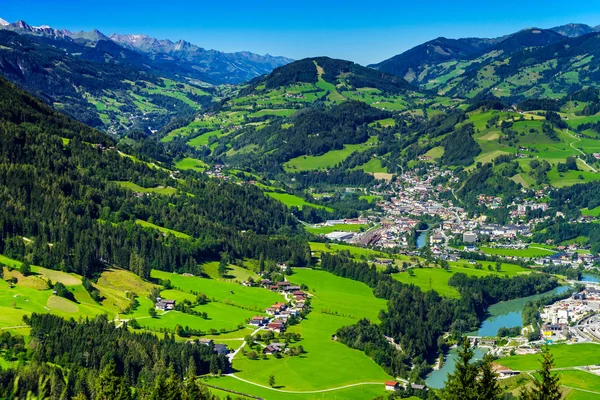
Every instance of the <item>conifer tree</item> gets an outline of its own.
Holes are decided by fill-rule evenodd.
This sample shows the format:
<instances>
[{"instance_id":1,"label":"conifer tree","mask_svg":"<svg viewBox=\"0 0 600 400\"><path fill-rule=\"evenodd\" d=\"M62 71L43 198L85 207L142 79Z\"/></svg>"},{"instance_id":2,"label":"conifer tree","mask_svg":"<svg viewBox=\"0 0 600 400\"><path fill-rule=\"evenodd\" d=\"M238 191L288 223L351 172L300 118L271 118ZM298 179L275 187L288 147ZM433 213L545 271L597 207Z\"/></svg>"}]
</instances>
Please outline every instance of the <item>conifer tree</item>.
<instances>
[{"instance_id":1,"label":"conifer tree","mask_svg":"<svg viewBox=\"0 0 600 400\"><path fill-rule=\"evenodd\" d=\"M559 377L551 372L554 365L554 361L552 356L549 351L547 344L542 351L541 369L537 371L540 376L541 380L534 379L533 388L524 388L521 392L520 396L522 400L560 400L562 396L559 386Z\"/></svg>"},{"instance_id":2,"label":"conifer tree","mask_svg":"<svg viewBox=\"0 0 600 400\"><path fill-rule=\"evenodd\" d=\"M477 391L477 381L478 369L470 362L474 356L474 352L471 346L470 342L467 338L463 338L462 348L458 352L458 359L455 366L455 371L449 375L444 389L441 394L442 400L478 400Z\"/></svg>"},{"instance_id":3,"label":"conifer tree","mask_svg":"<svg viewBox=\"0 0 600 400\"><path fill-rule=\"evenodd\" d=\"M478 399L483 400L501 400L503 397L502 390L498 383L497 376L492 367L492 355L486 354L480 369L480 377L477 383L477 391Z\"/></svg>"}]
</instances>

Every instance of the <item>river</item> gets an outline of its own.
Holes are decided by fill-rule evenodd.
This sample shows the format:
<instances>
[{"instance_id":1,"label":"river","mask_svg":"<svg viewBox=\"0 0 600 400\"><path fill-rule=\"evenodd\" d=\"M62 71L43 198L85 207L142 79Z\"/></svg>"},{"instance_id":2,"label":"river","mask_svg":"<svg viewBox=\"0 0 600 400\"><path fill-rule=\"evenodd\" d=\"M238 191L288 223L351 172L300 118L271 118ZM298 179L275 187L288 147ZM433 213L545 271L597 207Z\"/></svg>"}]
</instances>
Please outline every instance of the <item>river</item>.
<instances>
[{"instance_id":1,"label":"river","mask_svg":"<svg viewBox=\"0 0 600 400\"><path fill-rule=\"evenodd\" d=\"M600 283L600 276L596 275L583 273L581 277L581 281L584 282L596 283Z\"/></svg>"},{"instance_id":2,"label":"river","mask_svg":"<svg viewBox=\"0 0 600 400\"><path fill-rule=\"evenodd\" d=\"M418 248L422 248L426 246L427 236L428 230L424 230L426 231L419 232L419 233L416 240L416 247Z\"/></svg>"},{"instance_id":3,"label":"river","mask_svg":"<svg viewBox=\"0 0 600 400\"><path fill-rule=\"evenodd\" d=\"M496 336L499 328L504 327L510 328L522 325L521 313L524 306L528 301L533 300L548 294L563 293L568 290L569 286L560 286L551 291L536 295L516 299L498 303L489 307L488 312L489 316L483 322L479 330L470 334L477 336ZM443 367L439 370L431 372L426 379L426 384L432 388L443 388L448 373L453 372L458 349L451 349L445 357L445 361ZM477 348L474 359L479 361L484 355L486 350Z\"/></svg>"}]
</instances>

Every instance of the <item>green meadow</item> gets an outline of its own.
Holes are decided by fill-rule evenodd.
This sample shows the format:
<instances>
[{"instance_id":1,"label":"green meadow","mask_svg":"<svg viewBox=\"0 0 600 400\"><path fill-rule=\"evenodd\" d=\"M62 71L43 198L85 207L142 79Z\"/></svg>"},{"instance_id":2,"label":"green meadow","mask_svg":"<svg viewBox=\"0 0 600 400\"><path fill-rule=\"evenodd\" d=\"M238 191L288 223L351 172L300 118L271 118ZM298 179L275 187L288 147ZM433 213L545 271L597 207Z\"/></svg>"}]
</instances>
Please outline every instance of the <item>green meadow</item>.
<instances>
[{"instance_id":1,"label":"green meadow","mask_svg":"<svg viewBox=\"0 0 600 400\"><path fill-rule=\"evenodd\" d=\"M276 389L272 389L258 386L242 381L230 376L214 377L207 377L202 380L203 383L236 391L238 392L271 400L370 400L386 394L386 391L383 386L383 382L375 384L362 385L343 389L321 392L301 391L291 392L286 392L286 388L280 389L279 386L284 384L277 379L277 375L275 375L276 383ZM224 391L215 391L218 394L233 396L232 394ZM405 400L419 400L415 396Z\"/></svg>"},{"instance_id":2,"label":"green meadow","mask_svg":"<svg viewBox=\"0 0 600 400\"><path fill-rule=\"evenodd\" d=\"M317 256L319 256L321 252L326 252L333 253L341 251L346 250L350 253L352 257L358 258L363 257L367 258L384 257L389 257L385 253L365 248L355 246L339 244L332 244L313 242L309 242L310 247L312 252L316 253Z\"/></svg>"},{"instance_id":3,"label":"green meadow","mask_svg":"<svg viewBox=\"0 0 600 400\"><path fill-rule=\"evenodd\" d=\"M368 225L364 224L340 224L331 226L312 227L308 226L304 228L309 232L315 234L319 234L324 235L332 232L339 231L352 232L356 232L368 229Z\"/></svg>"},{"instance_id":4,"label":"green meadow","mask_svg":"<svg viewBox=\"0 0 600 400\"><path fill-rule=\"evenodd\" d=\"M521 249L495 248L483 247L478 248L486 254L493 255L508 256L528 258L541 257L552 255L555 251L545 249L528 247L529 248Z\"/></svg>"},{"instance_id":5,"label":"green meadow","mask_svg":"<svg viewBox=\"0 0 600 400\"><path fill-rule=\"evenodd\" d=\"M170 281L173 287L188 293L196 292L205 294L209 299L213 299L219 302L245 308L255 312L261 311L275 303L282 301L282 296L266 289L254 287L247 287L228 281L181 275L157 270L152 270L151 277Z\"/></svg>"},{"instance_id":6,"label":"green meadow","mask_svg":"<svg viewBox=\"0 0 600 400\"><path fill-rule=\"evenodd\" d=\"M296 207L300 209L306 206L311 207L325 209L328 211L334 211L329 207L310 203L303 199L297 196L290 194L286 193L272 192L266 192L267 195L283 203L289 207Z\"/></svg>"},{"instance_id":7,"label":"green meadow","mask_svg":"<svg viewBox=\"0 0 600 400\"><path fill-rule=\"evenodd\" d=\"M549 347L551 353L554 358L555 365L554 368L564 368L597 364L600 359L600 345L592 343L582 343L569 345L564 344L554 345ZM539 369L540 365L539 361L540 357L538 354L530 354L526 355L517 355L499 359L498 363L514 370L527 371L531 371Z\"/></svg>"},{"instance_id":8,"label":"green meadow","mask_svg":"<svg viewBox=\"0 0 600 400\"><path fill-rule=\"evenodd\" d=\"M115 181L113 182L126 189L131 190L137 193L153 193L167 195L171 195L176 193L178 189L168 186L166 187L160 186L152 188L145 188L136 184L132 182L126 181Z\"/></svg>"},{"instance_id":9,"label":"green meadow","mask_svg":"<svg viewBox=\"0 0 600 400\"><path fill-rule=\"evenodd\" d=\"M378 321L378 312L386 307L386 301L374 297L370 288L365 284L336 276L324 271L304 269L296 269L293 275L289 277L290 282L300 285L307 285L311 294L311 313L300 324L290 327L288 331L300 333L303 339L297 344L302 345L305 351L303 355L294 357L286 356L280 359L271 357L266 360L250 360L241 353L236 356L233 365L238 377L264 385L268 385L268 376L274 375L280 389L301 391L333 388L360 382L383 382L390 377L376 364L361 352L353 350L331 338L339 327L356 323L359 318L367 318L373 321Z\"/></svg>"},{"instance_id":10,"label":"green meadow","mask_svg":"<svg viewBox=\"0 0 600 400\"><path fill-rule=\"evenodd\" d=\"M192 237L191 236L181 232L162 227L143 220L137 219L136 219L135 223L146 228L157 230L166 234L170 234L176 237L185 239L189 239Z\"/></svg>"},{"instance_id":11,"label":"green meadow","mask_svg":"<svg viewBox=\"0 0 600 400\"><path fill-rule=\"evenodd\" d=\"M176 162L175 167L180 170L192 170L196 171L201 172L207 169L208 165L202 161L194 158L186 157Z\"/></svg>"},{"instance_id":12,"label":"green meadow","mask_svg":"<svg viewBox=\"0 0 600 400\"><path fill-rule=\"evenodd\" d=\"M188 141L187 143L189 146L196 147L205 146L209 144L209 139L212 137L221 137L224 133L220 130L216 130L210 132L204 133Z\"/></svg>"},{"instance_id":13,"label":"green meadow","mask_svg":"<svg viewBox=\"0 0 600 400\"><path fill-rule=\"evenodd\" d=\"M368 141L362 144L346 144L342 150L332 150L320 156L313 156L307 155L294 158L284 164L284 169L289 172L293 172L328 169L340 163L354 152L360 152L365 151L372 147L372 143L376 143L377 139L376 137L371 137Z\"/></svg>"},{"instance_id":14,"label":"green meadow","mask_svg":"<svg viewBox=\"0 0 600 400\"><path fill-rule=\"evenodd\" d=\"M459 293L455 288L448 285L449 279L455 274L460 272L470 276L482 277L494 274L511 277L521 273L529 273L530 270L511 264L503 263L500 273L495 270L495 263L487 262L481 262L483 269L475 269L474 265L471 265L465 262L451 263L448 271L441 268L410 268L413 272L412 276L407 272L401 272L393 275L394 278L406 284L414 284L424 291L433 290L444 296L453 297L459 297ZM491 272L488 268L488 265L492 267Z\"/></svg>"}]
</instances>

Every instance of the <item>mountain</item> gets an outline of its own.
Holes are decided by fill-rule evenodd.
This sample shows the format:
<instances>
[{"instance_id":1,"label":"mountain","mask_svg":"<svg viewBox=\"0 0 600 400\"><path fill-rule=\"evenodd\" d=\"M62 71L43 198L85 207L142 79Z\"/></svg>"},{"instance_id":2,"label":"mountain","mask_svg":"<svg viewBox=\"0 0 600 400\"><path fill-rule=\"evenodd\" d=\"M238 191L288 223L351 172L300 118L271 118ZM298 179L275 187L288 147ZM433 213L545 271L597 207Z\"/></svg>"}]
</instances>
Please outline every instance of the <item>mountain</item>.
<instances>
[{"instance_id":1,"label":"mountain","mask_svg":"<svg viewBox=\"0 0 600 400\"><path fill-rule=\"evenodd\" d=\"M202 107L208 107L212 100L212 89L198 86L180 77L177 69L166 66L151 66L147 57L142 54L126 49L109 40L100 40L92 45L87 41L77 41L67 37L22 35L6 30L0 30L0 74L37 95L50 105L89 125L119 134L134 130L146 132L158 130L173 118L192 114Z\"/></svg>"},{"instance_id":2,"label":"mountain","mask_svg":"<svg viewBox=\"0 0 600 400\"><path fill-rule=\"evenodd\" d=\"M572 23L568 24L551 28L551 30L560 34L564 36L571 37L571 38L576 37L595 32L600 32L600 26L592 27L585 24Z\"/></svg>"},{"instance_id":3,"label":"mountain","mask_svg":"<svg viewBox=\"0 0 600 400\"><path fill-rule=\"evenodd\" d=\"M404 77L407 81L411 82L419 80L418 75L428 66L451 61L472 59L488 49L492 44L492 40L488 39L468 38L470 39L449 39L441 37L415 47L407 51L382 62L368 66L375 69Z\"/></svg>"},{"instance_id":4,"label":"mountain","mask_svg":"<svg viewBox=\"0 0 600 400\"><path fill-rule=\"evenodd\" d=\"M414 108L424 108L436 102L435 96L427 98L424 93L401 78L347 61L325 57L316 57L299 60L278 68L269 74L256 78L240 89L238 93L224 100L208 114L204 112L186 126L177 126L162 138L162 142L174 142L179 146L187 145L191 156L204 159L208 163L225 163L237 168L251 168L262 173L276 174L294 170L305 158L310 164L313 159L324 160L315 162L316 169L333 167L355 151L367 159L373 155L379 141L377 128L373 127L381 121L388 125L396 123L390 120L395 113L406 112ZM333 157L325 156L332 151Z\"/></svg>"},{"instance_id":5,"label":"mountain","mask_svg":"<svg viewBox=\"0 0 600 400\"><path fill-rule=\"evenodd\" d=\"M175 42L168 40L159 40L143 35L126 35L114 34L109 37L95 29L89 32L72 32L62 29L55 29L48 26L33 27L23 20L12 23L5 22L0 24L0 29L10 30L22 34L32 35L56 39L70 39L94 47L99 41L112 41L127 49L141 53L147 56L147 63L154 67L172 69L183 75L212 84L235 84L247 81L257 76L271 72L274 68L292 62L290 58L268 55L260 55L249 52L226 53L215 50L207 50L182 40Z\"/></svg>"},{"instance_id":6,"label":"mountain","mask_svg":"<svg viewBox=\"0 0 600 400\"><path fill-rule=\"evenodd\" d=\"M378 72L350 61L334 59L327 57L316 57L303 59L278 68L266 76L257 78L250 82L249 88L241 92L246 93L259 87L266 89L271 89L299 83L317 84L320 80L336 86L341 85L341 89L374 88L386 92L395 93L418 90L405 80L394 75L382 72Z\"/></svg>"},{"instance_id":7,"label":"mountain","mask_svg":"<svg viewBox=\"0 0 600 400\"><path fill-rule=\"evenodd\" d=\"M415 47L380 63L369 66L380 71L403 77L408 81L415 84L424 84L446 74L447 69L455 66L457 62L467 62L476 60L480 57L495 58L501 55L505 56L529 47L544 46L567 38L551 30L532 28L522 30L513 34L493 39L471 38L456 39L438 38Z\"/></svg>"}]
</instances>

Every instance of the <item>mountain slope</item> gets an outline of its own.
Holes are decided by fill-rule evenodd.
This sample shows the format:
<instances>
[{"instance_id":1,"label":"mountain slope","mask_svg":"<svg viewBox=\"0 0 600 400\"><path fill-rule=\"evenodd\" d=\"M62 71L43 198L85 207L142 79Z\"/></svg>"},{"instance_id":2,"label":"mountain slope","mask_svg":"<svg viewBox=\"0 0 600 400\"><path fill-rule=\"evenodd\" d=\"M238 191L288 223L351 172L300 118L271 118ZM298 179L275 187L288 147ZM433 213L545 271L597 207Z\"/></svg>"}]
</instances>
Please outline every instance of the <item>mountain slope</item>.
<instances>
[{"instance_id":1,"label":"mountain slope","mask_svg":"<svg viewBox=\"0 0 600 400\"><path fill-rule=\"evenodd\" d=\"M298 232L297 225L282 205L267 197L257 188L241 186L202 177L190 177L184 181L169 177L172 172L123 155L108 136L62 115L0 78L0 187L0 200L4 206L0 211L0 253L19 260L30 260L44 267L61 269L91 277L108 264L128 269L144 278L149 279L149 268L173 271L185 269L198 274L197 264L207 259L218 258L219 251L229 251L233 257L258 257L261 251L268 259L305 263L310 255L307 245L278 235L278 239L270 239L271 234ZM159 231L143 229L136 220L151 221L155 225L186 233L189 239L163 234ZM129 262L133 255L144 258L142 264ZM32 245L25 246L24 238Z\"/></svg>"},{"instance_id":2,"label":"mountain slope","mask_svg":"<svg viewBox=\"0 0 600 400\"><path fill-rule=\"evenodd\" d=\"M481 54L492 45L492 40L488 39L468 38L470 39L449 39L441 37L425 43L424 43L380 63L369 65L370 67L399 76L403 77L410 82L418 81L421 73L428 66L450 61L465 60L469 60Z\"/></svg>"},{"instance_id":3,"label":"mountain slope","mask_svg":"<svg viewBox=\"0 0 600 400\"><path fill-rule=\"evenodd\" d=\"M210 104L212 97L207 88L201 88L189 83L172 81L178 77L169 70L147 68L147 59L144 55L123 48L111 41L101 40L92 45L82 44L70 39L42 37L22 35L6 30L0 30L0 74L32 92L54 107L87 124L115 133L125 133L134 129L143 131L158 130L175 116L191 114L202 107Z\"/></svg>"},{"instance_id":4,"label":"mountain slope","mask_svg":"<svg viewBox=\"0 0 600 400\"><path fill-rule=\"evenodd\" d=\"M415 47L403 53L371 66L380 71L403 77L413 84L427 85L429 83L437 84L441 78L445 83L444 75L456 76L478 67L482 61L503 57L530 47L536 47L545 46L567 38L551 30L532 28L522 30L513 34L493 39L470 38L462 39L453 39L439 38Z\"/></svg>"}]
</instances>

